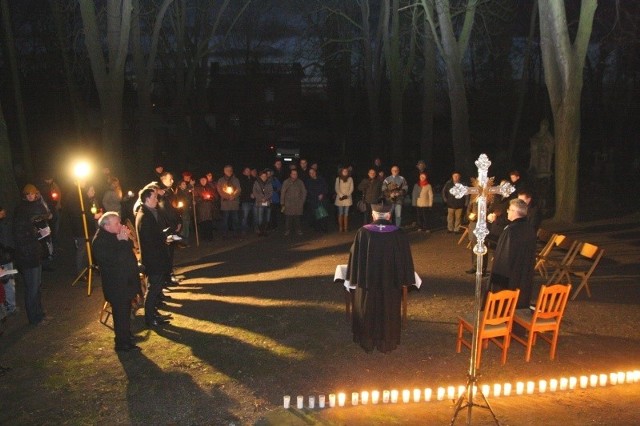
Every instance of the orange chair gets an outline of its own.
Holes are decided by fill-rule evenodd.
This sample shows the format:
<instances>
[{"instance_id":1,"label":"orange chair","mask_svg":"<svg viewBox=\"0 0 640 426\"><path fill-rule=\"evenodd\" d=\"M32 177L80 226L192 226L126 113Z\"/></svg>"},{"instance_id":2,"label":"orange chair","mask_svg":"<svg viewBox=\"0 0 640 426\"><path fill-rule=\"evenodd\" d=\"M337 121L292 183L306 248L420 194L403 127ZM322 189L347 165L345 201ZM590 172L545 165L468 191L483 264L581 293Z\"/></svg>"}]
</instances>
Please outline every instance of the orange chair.
<instances>
[{"instance_id":1,"label":"orange chair","mask_svg":"<svg viewBox=\"0 0 640 426\"><path fill-rule=\"evenodd\" d=\"M583 243L575 249L572 255L568 260L564 266L560 269L558 282L562 282L565 277L568 284L572 284L571 279L572 276L579 278L581 280L571 299L574 300L582 289L584 287L587 292L588 297L591 297L590 287L589 289L588 281L604 254L604 249L589 243Z\"/></svg>"},{"instance_id":2,"label":"orange chair","mask_svg":"<svg viewBox=\"0 0 640 426\"><path fill-rule=\"evenodd\" d=\"M484 310L480 312L481 318L477 337L478 347L478 351L476 363L477 369L480 365L482 348L487 347L489 339L502 349L502 364L505 364L507 357L507 352L510 345L510 340L514 314L520 290L503 290L495 293L489 292L486 299ZM473 343L464 339L463 334L465 330L469 331L473 336L474 320L474 315L472 314L459 318L456 352L460 354L462 344L471 349ZM497 340L502 336L502 342Z\"/></svg>"},{"instance_id":3,"label":"orange chair","mask_svg":"<svg viewBox=\"0 0 640 426\"><path fill-rule=\"evenodd\" d=\"M536 256L536 263L534 269L538 271L542 277L547 277L547 272L545 263L549 257L550 252L556 244L556 237L558 237L558 234L553 234L547 238L543 241L544 245ZM540 229L538 235L538 242L542 241L540 238Z\"/></svg>"},{"instance_id":4,"label":"orange chair","mask_svg":"<svg viewBox=\"0 0 640 426\"><path fill-rule=\"evenodd\" d=\"M515 312L514 323L520 325L526 330L528 335L526 341L513 333L512 338L526 347L525 361L529 362L533 345L535 345L537 335L550 344L550 358L552 361L555 357L560 326L567 303L571 285L556 284L548 286L542 284L534 312L530 309L520 309ZM543 334L541 334L547 332L551 332L554 334L550 338Z\"/></svg>"}]
</instances>

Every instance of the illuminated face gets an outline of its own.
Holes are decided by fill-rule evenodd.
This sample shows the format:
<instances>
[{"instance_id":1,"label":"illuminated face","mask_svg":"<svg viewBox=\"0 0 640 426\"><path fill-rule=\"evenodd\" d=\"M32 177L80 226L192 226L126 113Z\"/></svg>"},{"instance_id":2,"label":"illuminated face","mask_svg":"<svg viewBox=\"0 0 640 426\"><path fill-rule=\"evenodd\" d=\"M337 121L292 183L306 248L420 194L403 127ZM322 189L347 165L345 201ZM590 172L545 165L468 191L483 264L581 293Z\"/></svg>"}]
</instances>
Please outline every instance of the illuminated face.
<instances>
[{"instance_id":1,"label":"illuminated face","mask_svg":"<svg viewBox=\"0 0 640 426\"><path fill-rule=\"evenodd\" d=\"M292 170L290 173L290 177L292 180L296 180L298 176L298 174L296 170Z\"/></svg>"},{"instance_id":2,"label":"illuminated face","mask_svg":"<svg viewBox=\"0 0 640 426\"><path fill-rule=\"evenodd\" d=\"M461 178L461 175L459 173L456 173L452 174L452 179L454 183L459 183Z\"/></svg>"},{"instance_id":3,"label":"illuminated face","mask_svg":"<svg viewBox=\"0 0 640 426\"><path fill-rule=\"evenodd\" d=\"M532 199L525 194L519 194L517 198L524 201L528 206L529 204Z\"/></svg>"},{"instance_id":4,"label":"illuminated face","mask_svg":"<svg viewBox=\"0 0 640 426\"><path fill-rule=\"evenodd\" d=\"M87 190L87 195L90 199L91 198L95 197L96 193L95 188L92 186L90 186Z\"/></svg>"},{"instance_id":5,"label":"illuminated face","mask_svg":"<svg viewBox=\"0 0 640 426\"><path fill-rule=\"evenodd\" d=\"M31 202L35 201L37 197L36 193L29 193L25 196L27 200Z\"/></svg>"},{"instance_id":6,"label":"illuminated face","mask_svg":"<svg viewBox=\"0 0 640 426\"><path fill-rule=\"evenodd\" d=\"M345 168L341 170L341 176L343 177L347 177L349 174L349 169Z\"/></svg>"},{"instance_id":7,"label":"illuminated face","mask_svg":"<svg viewBox=\"0 0 640 426\"><path fill-rule=\"evenodd\" d=\"M370 179L374 179L376 175L376 171L374 169L370 169L368 172L368 175Z\"/></svg>"},{"instance_id":8,"label":"illuminated face","mask_svg":"<svg viewBox=\"0 0 640 426\"><path fill-rule=\"evenodd\" d=\"M114 215L115 216L110 216L109 220L103 225L103 227L106 231L110 233L115 234L119 233L122 226L119 217Z\"/></svg>"},{"instance_id":9,"label":"illuminated face","mask_svg":"<svg viewBox=\"0 0 640 426\"><path fill-rule=\"evenodd\" d=\"M174 180L172 175L171 174L167 174L161 178L162 183L167 187L171 187L173 184Z\"/></svg>"},{"instance_id":10,"label":"illuminated face","mask_svg":"<svg viewBox=\"0 0 640 426\"><path fill-rule=\"evenodd\" d=\"M309 174L310 178L315 179L317 177L317 173L314 169L310 169L309 172Z\"/></svg>"},{"instance_id":11,"label":"illuminated face","mask_svg":"<svg viewBox=\"0 0 640 426\"><path fill-rule=\"evenodd\" d=\"M306 168L308 163L307 162L307 161L303 159L304 160L300 160L300 167L304 169Z\"/></svg>"},{"instance_id":12,"label":"illuminated face","mask_svg":"<svg viewBox=\"0 0 640 426\"><path fill-rule=\"evenodd\" d=\"M393 176L397 176L399 173L399 167L395 166L391 168L391 173Z\"/></svg>"},{"instance_id":13,"label":"illuminated face","mask_svg":"<svg viewBox=\"0 0 640 426\"><path fill-rule=\"evenodd\" d=\"M226 166L228 167L225 167L223 171L224 171L225 176L230 177L233 175L233 168L230 166Z\"/></svg>"},{"instance_id":14,"label":"illuminated face","mask_svg":"<svg viewBox=\"0 0 640 426\"><path fill-rule=\"evenodd\" d=\"M144 204L149 208L154 209L157 207L158 201L157 196L157 192L155 191L145 200Z\"/></svg>"},{"instance_id":15,"label":"illuminated face","mask_svg":"<svg viewBox=\"0 0 640 426\"><path fill-rule=\"evenodd\" d=\"M207 183L207 178L205 177L201 178L200 177L200 182L201 186L205 186Z\"/></svg>"},{"instance_id":16,"label":"illuminated face","mask_svg":"<svg viewBox=\"0 0 640 426\"><path fill-rule=\"evenodd\" d=\"M427 180L427 176L424 174L420 174L419 177L420 181L425 181Z\"/></svg>"}]
</instances>

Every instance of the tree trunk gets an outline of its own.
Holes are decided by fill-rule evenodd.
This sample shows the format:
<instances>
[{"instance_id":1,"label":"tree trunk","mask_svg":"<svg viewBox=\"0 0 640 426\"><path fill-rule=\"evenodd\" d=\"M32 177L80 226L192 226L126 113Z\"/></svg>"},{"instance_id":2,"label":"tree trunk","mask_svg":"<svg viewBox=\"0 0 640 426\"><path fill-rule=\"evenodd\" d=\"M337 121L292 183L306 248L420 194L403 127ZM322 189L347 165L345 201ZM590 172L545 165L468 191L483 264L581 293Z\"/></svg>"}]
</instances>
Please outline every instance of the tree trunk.
<instances>
[{"instance_id":1,"label":"tree trunk","mask_svg":"<svg viewBox=\"0 0 640 426\"><path fill-rule=\"evenodd\" d=\"M80 10L82 18L85 36L85 41L93 75L100 101L102 120L102 138L103 152L109 164L113 164L121 177L125 174L122 168L122 137L123 109L124 69L129 43L132 9L131 0L107 0L107 59L104 55L94 4L92 0L79 0Z\"/></svg>"},{"instance_id":2,"label":"tree trunk","mask_svg":"<svg viewBox=\"0 0 640 426\"><path fill-rule=\"evenodd\" d=\"M423 97L422 110L420 150L421 158L423 158L428 166L433 164L434 127L435 105L436 63L436 47L432 32L429 28L430 24L425 18L424 25L423 48L424 65L423 76ZM430 3L428 7L434 7Z\"/></svg>"},{"instance_id":3,"label":"tree trunk","mask_svg":"<svg viewBox=\"0 0 640 426\"><path fill-rule=\"evenodd\" d=\"M60 4L60 0L50 0L50 4L59 47L63 63L66 86L73 113L77 142L81 141L85 133L86 127L86 118L83 113L86 109L80 91L75 82L72 71L72 61L68 52L65 40L65 21Z\"/></svg>"},{"instance_id":4,"label":"tree trunk","mask_svg":"<svg viewBox=\"0 0 640 426\"><path fill-rule=\"evenodd\" d=\"M13 86L14 97L16 106L16 114L18 121L18 126L22 151L22 162L28 179L34 179L34 170L32 161L30 141L29 141L21 87L18 70L17 59L9 9L7 0L0 0L3 24L5 32L5 36L6 48Z\"/></svg>"},{"instance_id":5,"label":"tree trunk","mask_svg":"<svg viewBox=\"0 0 640 426\"><path fill-rule=\"evenodd\" d=\"M14 172L12 159L11 146L8 136L7 128L1 103L0 106L0 205L5 209L7 214L11 215L15 208L18 198L19 191L15 177Z\"/></svg>"},{"instance_id":6,"label":"tree trunk","mask_svg":"<svg viewBox=\"0 0 640 426\"><path fill-rule=\"evenodd\" d=\"M583 81L583 68L597 4L597 0L582 0L579 23L574 43L571 44L563 2L538 2L540 19L541 48L547 88L554 120L554 133L556 145L555 158L556 210L554 217L555 221L570 222L576 219L578 202L578 176L580 133L580 104Z\"/></svg>"}]
</instances>

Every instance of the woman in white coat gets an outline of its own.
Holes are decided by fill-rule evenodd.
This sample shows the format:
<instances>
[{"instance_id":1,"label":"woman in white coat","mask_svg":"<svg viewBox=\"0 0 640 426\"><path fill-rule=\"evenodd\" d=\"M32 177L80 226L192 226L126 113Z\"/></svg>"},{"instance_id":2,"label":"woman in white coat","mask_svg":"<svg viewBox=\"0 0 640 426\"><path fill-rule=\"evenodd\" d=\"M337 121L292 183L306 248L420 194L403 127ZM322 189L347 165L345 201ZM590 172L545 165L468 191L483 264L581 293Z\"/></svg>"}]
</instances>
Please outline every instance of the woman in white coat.
<instances>
[{"instance_id":1,"label":"woman in white coat","mask_svg":"<svg viewBox=\"0 0 640 426\"><path fill-rule=\"evenodd\" d=\"M353 204L352 195L354 188L353 180L351 176L349 176L349 169L345 167L340 169L339 175L336 179L335 184L335 189L336 197L334 203L338 210L338 223L340 232L344 232L348 231L348 227L349 207Z\"/></svg>"}]
</instances>

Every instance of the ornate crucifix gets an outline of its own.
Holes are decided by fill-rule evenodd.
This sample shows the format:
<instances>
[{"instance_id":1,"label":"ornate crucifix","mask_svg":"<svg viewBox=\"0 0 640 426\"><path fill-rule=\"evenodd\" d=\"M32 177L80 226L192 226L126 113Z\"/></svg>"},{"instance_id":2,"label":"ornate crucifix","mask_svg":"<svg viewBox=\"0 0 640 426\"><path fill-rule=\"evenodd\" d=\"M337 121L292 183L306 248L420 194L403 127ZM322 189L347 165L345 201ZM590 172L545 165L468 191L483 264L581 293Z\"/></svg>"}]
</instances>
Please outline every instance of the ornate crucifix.
<instances>
[{"instance_id":1,"label":"ornate crucifix","mask_svg":"<svg viewBox=\"0 0 640 426\"><path fill-rule=\"evenodd\" d=\"M478 240L472 251L476 254L476 277L474 323L474 330L471 351L469 372L465 391L457 401L453 418L451 424L455 422L458 412L468 407L467 424L471 424L471 411L474 406L489 409L496 423L499 423L478 383L476 364L479 343L476 338L479 329L480 313L482 298L481 294L483 257L487 250L484 241L489 232L486 222L486 210L487 204L495 194L499 194L506 198L516 189L507 181L497 186L493 186L493 178L487 177L489 167L491 163L486 154L481 154L475 163L478 169L478 177L472 180L473 187L467 187L458 182L449 192L457 198L470 194L477 195L473 201L478 203L478 214L476 226L473 232ZM474 394L480 394L486 405L473 403ZM466 405L462 404L466 398Z\"/></svg>"}]
</instances>

